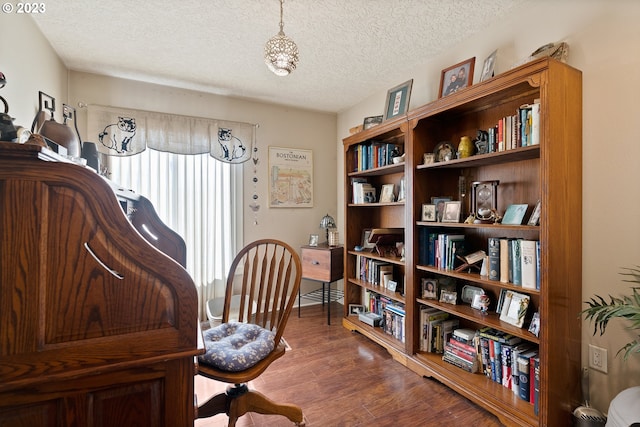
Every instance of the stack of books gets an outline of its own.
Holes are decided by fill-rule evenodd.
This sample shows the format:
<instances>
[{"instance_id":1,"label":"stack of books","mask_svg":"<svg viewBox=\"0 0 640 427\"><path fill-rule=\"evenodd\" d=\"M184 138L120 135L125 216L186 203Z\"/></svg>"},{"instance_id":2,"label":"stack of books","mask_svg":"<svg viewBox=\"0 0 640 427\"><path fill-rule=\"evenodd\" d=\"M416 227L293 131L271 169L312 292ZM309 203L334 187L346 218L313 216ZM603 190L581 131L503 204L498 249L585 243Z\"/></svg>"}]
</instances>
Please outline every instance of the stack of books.
<instances>
[{"instance_id":1,"label":"stack of books","mask_svg":"<svg viewBox=\"0 0 640 427\"><path fill-rule=\"evenodd\" d=\"M476 343L476 332L469 329L462 328L460 329L455 329L450 337L444 346L443 361L450 363L465 370L466 371L472 373L478 372L480 366Z\"/></svg>"}]
</instances>

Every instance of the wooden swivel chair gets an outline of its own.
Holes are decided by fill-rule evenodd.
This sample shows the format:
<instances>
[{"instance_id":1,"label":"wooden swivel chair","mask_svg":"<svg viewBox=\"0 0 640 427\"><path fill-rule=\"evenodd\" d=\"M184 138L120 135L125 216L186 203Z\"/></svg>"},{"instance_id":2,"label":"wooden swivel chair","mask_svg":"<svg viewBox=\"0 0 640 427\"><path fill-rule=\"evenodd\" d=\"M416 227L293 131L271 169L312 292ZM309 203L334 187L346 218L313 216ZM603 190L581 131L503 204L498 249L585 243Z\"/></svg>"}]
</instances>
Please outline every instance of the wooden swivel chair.
<instances>
[{"instance_id":1,"label":"wooden swivel chair","mask_svg":"<svg viewBox=\"0 0 640 427\"><path fill-rule=\"evenodd\" d=\"M198 374L208 378L232 384L225 393L218 394L198 407L197 418L207 418L225 412L229 418L229 427L234 427L238 418L248 412L283 415L299 426L304 426L302 410L297 406L289 404L277 404L259 392L249 389L246 383L258 377L275 360L284 355L286 345L282 339L283 333L299 288L301 279L301 264L299 256L291 246L278 240L266 239L253 242L243 248L233 261L227 280L221 328L230 323L230 316L239 322L257 325L274 333L274 349L254 365L243 370L234 372L215 367L200 360L198 367ZM232 298L237 303L231 304Z\"/></svg>"}]
</instances>

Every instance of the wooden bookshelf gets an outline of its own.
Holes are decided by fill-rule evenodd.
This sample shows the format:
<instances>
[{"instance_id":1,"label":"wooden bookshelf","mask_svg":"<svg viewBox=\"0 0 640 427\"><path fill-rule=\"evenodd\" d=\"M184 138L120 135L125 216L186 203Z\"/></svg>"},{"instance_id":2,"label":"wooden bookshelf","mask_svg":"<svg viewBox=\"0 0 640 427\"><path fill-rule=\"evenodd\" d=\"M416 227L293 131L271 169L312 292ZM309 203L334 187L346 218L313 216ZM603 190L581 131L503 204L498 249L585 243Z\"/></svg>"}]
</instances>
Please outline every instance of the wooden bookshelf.
<instances>
[{"instance_id":1,"label":"wooden bookshelf","mask_svg":"<svg viewBox=\"0 0 640 427\"><path fill-rule=\"evenodd\" d=\"M357 331L386 348L396 360L421 375L435 378L496 415L506 425L539 426L570 426L572 409L580 404L581 323L578 316L581 309L582 147L582 77L580 71L552 59L536 60L418 108L402 116L344 139L345 177L345 313L343 324L346 328ZM509 389L479 373L471 374L442 360L442 354L420 352L420 308L437 307L460 321L460 326L477 329L487 326L516 336L538 348L540 361L540 391L537 415L530 403L521 399ZM524 289L519 285L491 280L475 271L446 270L418 262L424 249L420 236L426 228L436 233L464 234L468 250L486 250L489 237L521 238L540 241L540 289ZM540 144L424 165L423 154L433 151L438 143L448 140L455 147L462 136L476 137L477 131L494 126L497 120L515 112L522 104L530 104L540 99ZM498 180L498 211L503 214L509 204L526 203L529 207L524 224L537 200L542 202L540 226L425 222L421 220L422 204L429 203L432 197L449 196L462 202L462 222L470 212L469 194L471 181ZM404 260L394 262L394 279L405 281L404 294L396 295L354 277L356 258L363 253L353 250L360 244L364 228L404 227ZM480 287L495 300L503 289L527 294L530 298L529 310L522 328L503 321L495 311L484 314L459 301L454 305L421 298L421 282L423 278L456 280L459 294L465 284ZM365 293L377 291L391 300L405 303L405 343L401 342L349 315L348 304L361 304ZM404 163L359 170L353 169L356 146L374 141L398 144L405 153ZM406 196L404 202L352 204L352 182L354 178L365 179L378 189L384 184L405 182ZM534 311L541 313L540 332L537 337L526 329ZM462 175L466 184L463 198L459 194L459 179Z\"/></svg>"}]
</instances>

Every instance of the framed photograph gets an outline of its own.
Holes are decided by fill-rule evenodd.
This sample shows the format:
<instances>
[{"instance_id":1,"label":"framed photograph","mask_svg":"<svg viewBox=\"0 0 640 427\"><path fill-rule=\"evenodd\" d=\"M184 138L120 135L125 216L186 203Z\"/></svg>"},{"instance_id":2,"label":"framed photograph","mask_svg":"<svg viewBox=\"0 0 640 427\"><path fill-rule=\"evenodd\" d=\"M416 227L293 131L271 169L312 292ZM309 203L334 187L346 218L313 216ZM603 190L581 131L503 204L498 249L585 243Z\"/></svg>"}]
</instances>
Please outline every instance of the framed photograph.
<instances>
[{"instance_id":1,"label":"framed photograph","mask_svg":"<svg viewBox=\"0 0 640 427\"><path fill-rule=\"evenodd\" d=\"M371 234L372 234L372 229L364 229L362 233L362 238L361 247L364 249L371 249L371 250L375 249L375 243L371 243L369 242Z\"/></svg>"},{"instance_id":2,"label":"framed photograph","mask_svg":"<svg viewBox=\"0 0 640 427\"><path fill-rule=\"evenodd\" d=\"M439 301L444 303L456 305L457 299L457 292L442 290L441 292Z\"/></svg>"},{"instance_id":3,"label":"framed photograph","mask_svg":"<svg viewBox=\"0 0 640 427\"><path fill-rule=\"evenodd\" d=\"M422 298L429 299L438 299L438 284L436 279L428 278L422 278L421 282L422 294Z\"/></svg>"},{"instance_id":4,"label":"framed photograph","mask_svg":"<svg viewBox=\"0 0 640 427\"><path fill-rule=\"evenodd\" d=\"M394 193L395 185L393 184L386 184L382 185L381 193L379 201L381 203L387 203L394 202Z\"/></svg>"},{"instance_id":5,"label":"framed photograph","mask_svg":"<svg viewBox=\"0 0 640 427\"><path fill-rule=\"evenodd\" d=\"M502 225L521 225L528 207L528 204L513 204L508 206L502 219Z\"/></svg>"},{"instance_id":6,"label":"framed photograph","mask_svg":"<svg viewBox=\"0 0 640 427\"><path fill-rule=\"evenodd\" d=\"M311 234L309 237L309 246L318 246L319 239L319 235L317 234Z\"/></svg>"},{"instance_id":7,"label":"framed photograph","mask_svg":"<svg viewBox=\"0 0 640 427\"><path fill-rule=\"evenodd\" d=\"M357 315L365 312L365 308L364 305L356 304L349 304L349 315Z\"/></svg>"},{"instance_id":8,"label":"framed photograph","mask_svg":"<svg viewBox=\"0 0 640 427\"><path fill-rule=\"evenodd\" d=\"M534 226L535 226L539 224L541 209L541 202L542 201L538 200L529 218L527 225Z\"/></svg>"},{"instance_id":9,"label":"framed photograph","mask_svg":"<svg viewBox=\"0 0 640 427\"><path fill-rule=\"evenodd\" d=\"M495 62L497 54L497 48L485 59L481 75L480 82L482 82L494 76L494 70Z\"/></svg>"},{"instance_id":10,"label":"framed photograph","mask_svg":"<svg viewBox=\"0 0 640 427\"><path fill-rule=\"evenodd\" d=\"M296 208L313 207L313 161L312 150L306 150L289 148L269 147L269 208Z\"/></svg>"},{"instance_id":11,"label":"framed photograph","mask_svg":"<svg viewBox=\"0 0 640 427\"><path fill-rule=\"evenodd\" d=\"M437 221L436 220L436 205L432 204L423 204L422 207L422 221L433 222Z\"/></svg>"},{"instance_id":12,"label":"framed photograph","mask_svg":"<svg viewBox=\"0 0 640 427\"><path fill-rule=\"evenodd\" d=\"M502 309L500 316L500 320L511 324L518 327L523 327L524 319L526 315L530 299L528 295L523 294L512 291L506 291L504 299Z\"/></svg>"},{"instance_id":13,"label":"framed photograph","mask_svg":"<svg viewBox=\"0 0 640 427\"><path fill-rule=\"evenodd\" d=\"M366 130L371 128L383 122L383 118L382 114L377 116L373 116L367 117L364 119L363 126L363 130Z\"/></svg>"},{"instance_id":14,"label":"framed photograph","mask_svg":"<svg viewBox=\"0 0 640 427\"><path fill-rule=\"evenodd\" d=\"M444 204L449 201L451 201L452 197L448 196L440 196L436 197L432 197L431 199L431 203L435 205L436 209L436 220L438 221L442 221L442 217L444 212Z\"/></svg>"},{"instance_id":15,"label":"framed photograph","mask_svg":"<svg viewBox=\"0 0 640 427\"><path fill-rule=\"evenodd\" d=\"M540 328L540 317L539 312L535 312L532 318L531 322L529 326L528 331L535 335L537 337L539 336Z\"/></svg>"},{"instance_id":16,"label":"framed photograph","mask_svg":"<svg viewBox=\"0 0 640 427\"><path fill-rule=\"evenodd\" d=\"M461 201L448 201L444 203L444 207L442 219L442 222L456 223L460 222Z\"/></svg>"},{"instance_id":17,"label":"framed photograph","mask_svg":"<svg viewBox=\"0 0 640 427\"><path fill-rule=\"evenodd\" d=\"M393 88L388 91L385 104L385 109L384 120L386 120L405 114L408 110L413 80L412 79Z\"/></svg>"},{"instance_id":18,"label":"framed photograph","mask_svg":"<svg viewBox=\"0 0 640 427\"><path fill-rule=\"evenodd\" d=\"M461 62L443 70L442 69L439 94L439 98L449 95L456 92L461 89L472 85L475 61L475 57Z\"/></svg>"},{"instance_id":19,"label":"framed photograph","mask_svg":"<svg viewBox=\"0 0 640 427\"><path fill-rule=\"evenodd\" d=\"M397 282L393 280L389 280L387 285L387 289L392 292L396 292L397 288Z\"/></svg>"}]
</instances>

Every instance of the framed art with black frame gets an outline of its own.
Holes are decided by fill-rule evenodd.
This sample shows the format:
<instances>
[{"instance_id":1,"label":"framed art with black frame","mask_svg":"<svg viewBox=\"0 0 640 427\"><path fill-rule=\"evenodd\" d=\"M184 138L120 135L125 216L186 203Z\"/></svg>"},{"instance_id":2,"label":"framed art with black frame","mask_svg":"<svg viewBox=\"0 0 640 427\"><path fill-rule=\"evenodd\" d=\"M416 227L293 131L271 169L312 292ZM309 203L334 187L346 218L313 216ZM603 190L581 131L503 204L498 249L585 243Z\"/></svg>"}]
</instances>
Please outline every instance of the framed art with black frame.
<instances>
[{"instance_id":1,"label":"framed art with black frame","mask_svg":"<svg viewBox=\"0 0 640 427\"><path fill-rule=\"evenodd\" d=\"M439 94L439 98L449 95L456 92L461 89L472 85L475 61L475 57L473 57L443 70L442 69Z\"/></svg>"},{"instance_id":2,"label":"framed art with black frame","mask_svg":"<svg viewBox=\"0 0 640 427\"><path fill-rule=\"evenodd\" d=\"M389 90L386 98L384 120L388 120L404 114L407 112L409 104L413 80L413 78Z\"/></svg>"}]
</instances>

